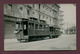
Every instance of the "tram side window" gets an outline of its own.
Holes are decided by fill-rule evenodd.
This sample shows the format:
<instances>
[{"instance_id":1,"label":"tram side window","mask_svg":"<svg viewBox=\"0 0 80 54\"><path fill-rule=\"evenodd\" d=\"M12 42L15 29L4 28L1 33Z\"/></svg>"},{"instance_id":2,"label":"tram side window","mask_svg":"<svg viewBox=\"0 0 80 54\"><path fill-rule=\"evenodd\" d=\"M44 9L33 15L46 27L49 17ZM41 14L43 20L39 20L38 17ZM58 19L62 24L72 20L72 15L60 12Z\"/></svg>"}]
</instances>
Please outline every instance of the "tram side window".
<instances>
[{"instance_id":1,"label":"tram side window","mask_svg":"<svg viewBox=\"0 0 80 54\"><path fill-rule=\"evenodd\" d=\"M34 30L34 24L32 22L32 27Z\"/></svg>"},{"instance_id":2,"label":"tram side window","mask_svg":"<svg viewBox=\"0 0 80 54\"><path fill-rule=\"evenodd\" d=\"M31 23L29 23L29 28L31 28Z\"/></svg>"},{"instance_id":3,"label":"tram side window","mask_svg":"<svg viewBox=\"0 0 80 54\"><path fill-rule=\"evenodd\" d=\"M56 28L55 27L54 32L56 32Z\"/></svg>"},{"instance_id":4,"label":"tram side window","mask_svg":"<svg viewBox=\"0 0 80 54\"><path fill-rule=\"evenodd\" d=\"M57 31L57 27L55 31L56 33Z\"/></svg>"},{"instance_id":5,"label":"tram side window","mask_svg":"<svg viewBox=\"0 0 80 54\"><path fill-rule=\"evenodd\" d=\"M33 23L29 23L29 28L33 29L34 28L34 24Z\"/></svg>"},{"instance_id":6,"label":"tram side window","mask_svg":"<svg viewBox=\"0 0 80 54\"><path fill-rule=\"evenodd\" d=\"M35 27L35 29L38 29L38 24L36 24Z\"/></svg>"},{"instance_id":7,"label":"tram side window","mask_svg":"<svg viewBox=\"0 0 80 54\"><path fill-rule=\"evenodd\" d=\"M41 26L40 24L39 29L42 29L42 25Z\"/></svg>"},{"instance_id":8,"label":"tram side window","mask_svg":"<svg viewBox=\"0 0 80 54\"><path fill-rule=\"evenodd\" d=\"M18 24L16 24L16 29L17 31L20 27L20 25Z\"/></svg>"},{"instance_id":9,"label":"tram side window","mask_svg":"<svg viewBox=\"0 0 80 54\"><path fill-rule=\"evenodd\" d=\"M50 27L50 31L52 32L53 31L53 27Z\"/></svg>"},{"instance_id":10,"label":"tram side window","mask_svg":"<svg viewBox=\"0 0 80 54\"><path fill-rule=\"evenodd\" d=\"M46 29L48 29L48 26L46 24Z\"/></svg>"},{"instance_id":11,"label":"tram side window","mask_svg":"<svg viewBox=\"0 0 80 54\"><path fill-rule=\"evenodd\" d=\"M45 30L45 26L44 24L44 28Z\"/></svg>"}]
</instances>

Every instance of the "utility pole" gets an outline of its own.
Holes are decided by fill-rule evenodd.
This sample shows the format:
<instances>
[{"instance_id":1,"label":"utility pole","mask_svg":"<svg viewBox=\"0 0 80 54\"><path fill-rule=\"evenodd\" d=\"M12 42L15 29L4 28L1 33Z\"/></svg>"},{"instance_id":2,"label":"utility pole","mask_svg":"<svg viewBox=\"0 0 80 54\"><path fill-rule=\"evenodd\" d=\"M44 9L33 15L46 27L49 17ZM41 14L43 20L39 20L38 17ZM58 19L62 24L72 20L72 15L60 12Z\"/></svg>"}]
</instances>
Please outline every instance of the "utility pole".
<instances>
[{"instance_id":1,"label":"utility pole","mask_svg":"<svg viewBox=\"0 0 80 54\"><path fill-rule=\"evenodd\" d=\"M68 33L68 21L67 23L67 35Z\"/></svg>"}]
</instances>

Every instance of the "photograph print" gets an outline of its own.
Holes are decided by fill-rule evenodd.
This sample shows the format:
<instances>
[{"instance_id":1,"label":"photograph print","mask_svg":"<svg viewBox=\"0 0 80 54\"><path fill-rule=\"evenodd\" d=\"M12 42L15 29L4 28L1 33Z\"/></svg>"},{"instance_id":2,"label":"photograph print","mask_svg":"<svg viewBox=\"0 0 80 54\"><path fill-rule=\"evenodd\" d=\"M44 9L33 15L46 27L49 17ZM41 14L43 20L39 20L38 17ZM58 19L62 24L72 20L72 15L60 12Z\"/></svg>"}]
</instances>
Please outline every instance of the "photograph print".
<instances>
[{"instance_id":1,"label":"photograph print","mask_svg":"<svg viewBox=\"0 0 80 54\"><path fill-rule=\"evenodd\" d=\"M76 4L56 4L52 3L54 4L4 4L4 51L44 51L48 50L46 51L62 50L76 50Z\"/></svg>"}]
</instances>

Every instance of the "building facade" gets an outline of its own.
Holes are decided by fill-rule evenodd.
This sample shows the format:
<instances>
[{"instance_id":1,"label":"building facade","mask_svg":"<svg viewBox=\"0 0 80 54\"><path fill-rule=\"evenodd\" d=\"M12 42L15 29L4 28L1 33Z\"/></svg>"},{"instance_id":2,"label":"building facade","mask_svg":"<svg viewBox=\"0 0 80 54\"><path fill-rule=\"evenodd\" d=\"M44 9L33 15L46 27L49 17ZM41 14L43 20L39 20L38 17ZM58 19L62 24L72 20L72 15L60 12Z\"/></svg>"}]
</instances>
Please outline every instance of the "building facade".
<instances>
[{"instance_id":1,"label":"building facade","mask_svg":"<svg viewBox=\"0 0 80 54\"><path fill-rule=\"evenodd\" d=\"M64 17L63 11L59 11L59 20L58 18L59 22L59 26L62 30L63 28L63 24L64 26L63 20L64 22L63 15Z\"/></svg>"},{"instance_id":2,"label":"building facade","mask_svg":"<svg viewBox=\"0 0 80 54\"><path fill-rule=\"evenodd\" d=\"M45 22L50 26L57 26L58 28L60 19L60 12L59 14L60 10L59 11L60 7L58 4L4 4L4 38L15 38L14 29L15 31L15 23L17 19L17 18L29 19L31 17L38 19L38 21L41 20L47 21ZM18 20L19 20L20 19L18 19Z\"/></svg>"}]
</instances>

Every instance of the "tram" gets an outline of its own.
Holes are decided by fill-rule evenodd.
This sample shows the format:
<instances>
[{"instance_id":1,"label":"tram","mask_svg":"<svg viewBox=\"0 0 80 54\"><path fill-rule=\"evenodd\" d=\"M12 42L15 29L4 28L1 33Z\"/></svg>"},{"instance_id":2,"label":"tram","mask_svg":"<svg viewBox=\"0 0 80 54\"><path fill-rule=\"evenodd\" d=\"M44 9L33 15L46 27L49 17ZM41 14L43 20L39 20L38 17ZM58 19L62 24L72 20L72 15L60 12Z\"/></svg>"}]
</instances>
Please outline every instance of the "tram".
<instances>
[{"instance_id":1,"label":"tram","mask_svg":"<svg viewBox=\"0 0 80 54\"><path fill-rule=\"evenodd\" d=\"M47 24L46 23L44 20L39 20L39 21L35 18L31 17L28 19L23 19L16 21L16 28L14 32L16 34L17 40L21 42L23 40L28 41L34 39L34 40L43 39L46 37L49 37L49 25Z\"/></svg>"},{"instance_id":2,"label":"tram","mask_svg":"<svg viewBox=\"0 0 80 54\"><path fill-rule=\"evenodd\" d=\"M51 26L50 28L49 26L50 36L49 34L50 38L56 38L61 35L61 33L60 28L59 28L55 26Z\"/></svg>"}]
</instances>

